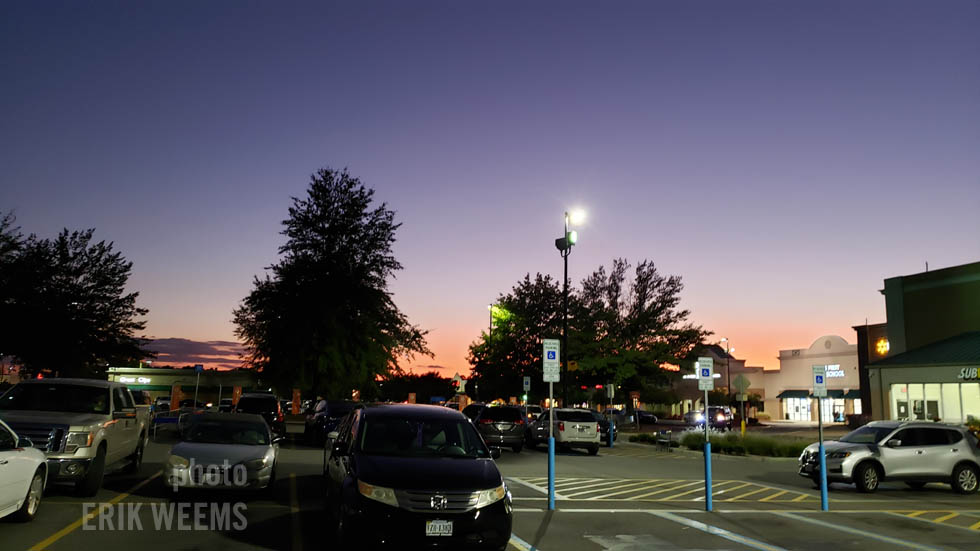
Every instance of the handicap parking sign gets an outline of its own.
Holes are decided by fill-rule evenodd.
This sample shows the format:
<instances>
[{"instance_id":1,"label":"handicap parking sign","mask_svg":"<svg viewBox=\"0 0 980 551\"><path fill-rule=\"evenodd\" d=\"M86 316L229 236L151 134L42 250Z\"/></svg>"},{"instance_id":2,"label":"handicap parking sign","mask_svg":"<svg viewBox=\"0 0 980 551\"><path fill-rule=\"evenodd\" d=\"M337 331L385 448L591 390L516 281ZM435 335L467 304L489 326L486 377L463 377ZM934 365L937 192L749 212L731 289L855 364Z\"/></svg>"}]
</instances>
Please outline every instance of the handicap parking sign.
<instances>
[{"instance_id":1,"label":"handicap parking sign","mask_svg":"<svg viewBox=\"0 0 980 551\"><path fill-rule=\"evenodd\" d=\"M702 369L701 372L701 376L704 377L709 377L710 375L710 370L708 369Z\"/></svg>"},{"instance_id":2,"label":"handicap parking sign","mask_svg":"<svg viewBox=\"0 0 980 551\"><path fill-rule=\"evenodd\" d=\"M553 360L556 359L556 355L555 351L548 351L547 354L547 356L549 360Z\"/></svg>"},{"instance_id":3,"label":"handicap parking sign","mask_svg":"<svg viewBox=\"0 0 980 551\"><path fill-rule=\"evenodd\" d=\"M821 375L817 375L816 378L816 383L818 384L822 384L823 382L823 376Z\"/></svg>"}]
</instances>

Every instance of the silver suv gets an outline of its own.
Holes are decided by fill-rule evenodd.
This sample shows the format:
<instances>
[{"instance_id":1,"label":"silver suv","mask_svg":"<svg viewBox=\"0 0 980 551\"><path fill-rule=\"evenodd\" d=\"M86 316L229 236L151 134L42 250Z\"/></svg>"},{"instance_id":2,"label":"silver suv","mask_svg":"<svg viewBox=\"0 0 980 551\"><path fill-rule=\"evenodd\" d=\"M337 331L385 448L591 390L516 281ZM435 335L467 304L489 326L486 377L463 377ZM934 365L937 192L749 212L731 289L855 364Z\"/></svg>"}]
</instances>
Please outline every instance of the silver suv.
<instances>
[{"instance_id":1,"label":"silver suv","mask_svg":"<svg viewBox=\"0 0 980 551\"><path fill-rule=\"evenodd\" d=\"M963 426L925 422L878 421L870 423L844 436L838 441L825 442L827 481L853 483L860 492L874 492L882 481L903 481L913 488L920 488L929 482L949 483L957 493L966 494L977 492L980 473L980 451L977 438ZM799 475L819 481L818 443L813 443L805 449L799 459Z\"/></svg>"}]
</instances>

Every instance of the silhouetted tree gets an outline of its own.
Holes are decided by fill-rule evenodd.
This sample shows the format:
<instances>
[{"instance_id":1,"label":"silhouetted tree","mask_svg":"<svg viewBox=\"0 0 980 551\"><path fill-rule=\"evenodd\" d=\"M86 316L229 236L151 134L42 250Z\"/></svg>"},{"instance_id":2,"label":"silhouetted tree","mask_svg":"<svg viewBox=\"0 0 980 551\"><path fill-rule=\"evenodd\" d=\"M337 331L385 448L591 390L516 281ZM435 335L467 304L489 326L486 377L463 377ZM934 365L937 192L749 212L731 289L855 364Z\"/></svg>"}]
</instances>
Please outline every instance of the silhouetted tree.
<instances>
[{"instance_id":1,"label":"silhouetted tree","mask_svg":"<svg viewBox=\"0 0 980 551\"><path fill-rule=\"evenodd\" d=\"M434 370L423 374L405 373L392 373L383 378L379 383L379 400L401 402L407 400L409 393L416 393L416 402L422 404L428 404L433 397L451 398L456 394L450 378L444 377Z\"/></svg>"},{"instance_id":2,"label":"silhouetted tree","mask_svg":"<svg viewBox=\"0 0 980 551\"><path fill-rule=\"evenodd\" d=\"M287 242L278 250L282 257L264 277L254 279L254 288L233 313L237 334L247 346L247 362L283 391L293 386L335 399L350 398L351 389L371 389L378 378L398 369L398 358L418 353L429 354L423 332L412 325L394 303L387 287L388 280L401 266L390 251L399 225L394 223L394 213L383 204L371 209L374 192L345 172L322 169L313 175L305 198L294 198L282 232Z\"/></svg>"},{"instance_id":3,"label":"silhouetted tree","mask_svg":"<svg viewBox=\"0 0 980 551\"><path fill-rule=\"evenodd\" d=\"M0 231L0 269L2 280L0 303L0 319L4 320L0 346L3 353L14 357L23 375L32 376L42 370L48 370L62 376L90 376L103 371L104 364L123 365L154 355L142 348L149 341L135 335L145 329L145 321L137 319L148 311L135 305L138 292L127 292L126 287L133 266L108 242L92 243L94 229L70 232L66 228L54 239L42 239L32 234L24 239L13 225L13 218L9 215L3 219Z\"/></svg>"}]
</instances>

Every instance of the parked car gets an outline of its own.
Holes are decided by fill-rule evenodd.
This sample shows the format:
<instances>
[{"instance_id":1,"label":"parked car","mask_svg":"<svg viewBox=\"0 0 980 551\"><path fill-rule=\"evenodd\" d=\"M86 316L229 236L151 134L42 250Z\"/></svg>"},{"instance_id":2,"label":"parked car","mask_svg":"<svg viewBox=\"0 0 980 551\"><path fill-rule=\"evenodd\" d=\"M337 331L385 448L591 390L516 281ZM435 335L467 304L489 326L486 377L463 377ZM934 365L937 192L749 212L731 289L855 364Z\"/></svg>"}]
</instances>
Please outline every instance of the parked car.
<instances>
[{"instance_id":1,"label":"parked car","mask_svg":"<svg viewBox=\"0 0 980 551\"><path fill-rule=\"evenodd\" d=\"M608 419L598 411L590 410L593 417L599 425L600 433L600 441L603 443L608 443L609 431L612 427L614 441L618 440L618 429L615 422Z\"/></svg>"},{"instance_id":2,"label":"parked car","mask_svg":"<svg viewBox=\"0 0 980 551\"><path fill-rule=\"evenodd\" d=\"M476 419L479 414L484 408L488 407L487 404L481 403L473 403L463 408L462 413L464 415L471 420Z\"/></svg>"},{"instance_id":3,"label":"parked car","mask_svg":"<svg viewBox=\"0 0 980 551\"><path fill-rule=\"evenodd\" d=\"M599 424L594 418L591 411L577 409L555 408L554 413L554 421L552 432L555 439L556 448L564 450L575 448L585 448L592 455L596 455L599 449L600 439L600 431ZM549 410L545 410L539 418L534 422L526 433L526 441L528 446L534 448L540 443L548 443L548 427L551 416Z\"/></svg>"},{"instance_id":4,"label":"parked car","mask_svg":"<svg viewBox=\"0 0 980 551\"><path fill-rule=\"evenodd\" d=\"M917 490L930 482L949 483L956 493L969 494L977 492L980 478L980 454L977 437L964 426L925 422L876 421L849 433L838 440L824 443L827 481L853 483L861 493L875 492L882 481L902 481ZM819 442L807 447L799 458L799 474L817 481L819 476Z\"/></svg>"},{"instance_id":5,"label":"parked car","mask_svg":"<svg viewBox=\"0 0 980 551\"><path fill-rule=\"evenodd\" d=\"M223 398L219 401L218 408L218 412L231 413L234 406L232 398Z\"/></svg>"},{"instance_id":6,"label":"parked car","mask_svg":"<svg viewBox=\"0 0 980 551\"><path fill-rule=\"evenodd\" d=\"M643 410L636 410L635 413L640 424L655 424L659 421L656 415L650 412Z\"/></svg>"},{"instance_id":7,"label":"parked car","mask_svg":"<svg viewBox=\"0 0 980 551\"><path fill-rule=\"evenodd\" d=\"M389 404L368 406L353 410L338 428L326 465L328 510L336 521L337 544L346 548L390 547L394 549L442 547L456 549L506 549L511 536L512 520L512 498L493 459L500 452L486 446L473 424L457 411L439 406Z\"/></svg>"},{"instance_id":8,"label":"parked car","mask_svg":"<svg viewBox=\"0 0 980 551\"><path fill-rule=\"evenodd\" d=\"M526 424L524 414L518 407L510 406L483 407L473 421L486 444L492 447L509 447L516 453L520 453L524 445Z\"/></svg>"},{"instance_id":9,"label":"parked car","mask_svg":"<svg viewBox=\"0 0 980 551\"><path fill-rule=\"evenodd\" d=\"M327 434L333 431L344 417L352 410L360 404L352 401L338 401L332 402L325 400L320 400L306 416L304 426L304 440L311 445L323 446L327 439Z\"/></svg>"},{"instance_id":10,"label":"parked car","mask_svg":"<svg viewBox=\"0 0 980 551\"><path fill-rule=\"evenodd\" d=\"M530 404L522 407L525 414L526 420L528 423L536 419L543 411L543 407L539 405Z\"/></svg>"},{"instance_id":11,"label":"parked car","mask_svg":"<svg viewBox=\"0 0 980 551\"><path fill-rule=\"evenodd\" d=\"M733 416L730 408L726 406L709 406L709 426L716 429L723 430L731 430L733 423ZM692 426L700 426L705 424L705 417L704 410L697 411L693 410L684 414L685 423Z\"/></svg>"},{"instance_id":12,"label":"parked car","mask_svg":"<svg viewBox=\"0 0 980 551\"><path fill-rule=\"evenodd\" d=\"M170 411L171 407L171 401L170 397L157 397L154 402L154 414L159 413L166 412Z\"/></svg>"},{"instance_id":13,"label":"parked car","mask_svg":"<svg viewBox=\"0 0 980 551\"><path fill-rule=\"evenodd\" d=\"M44 452L34 447L33 442L27 437L16 434L6 423L0 420L0 518L12 515L14 520L24 522L33 520L39 508L43 495L48 471Z\"/></svg>"},{"instance_id":14,"label":"parked car","mask_svg":"<svg viewBox=\"0 0 980 551\"><path fill-rule=\"evenodd\" d=\"M77 494L88 497L94 496L101 487L105 472L118 464L131 474L139 471L148 437L149 418L147 410L135 407L131 394L125 384L95 379L65 379L49 378L22 381L7 391L0 399L0 418L19 435L28 437L37 448L45 452L48 481L73 483Z\"/></svg>"},{"instance_id":15,"label":"parked car","mask_svg":"<svg viewBox=\"0 0 980 551\"><path fill-rule=\"evenodd\" d=\"M164 466L163 479L165 484L175 490L194 488L217 489L246 489L255 490L272 487L275 481L280 437L274 437L263 416L251 414L205 412L197 415L192 425L188 427L181 442L173 446Z\"/></svg>"},{"instance_id":16,"label":"parked car","mask_svg":"<svg viewBox=\"0 0 980 551\"><path fill-rule=\"evenodd\" d=\"M275 436L284 436L286 433L284 414L280 402L272 394L256 393L246 393L241 395L237 404L233 411L237 413L248 413L261 415L269 425Z\"/></svg>"}]
</instances>

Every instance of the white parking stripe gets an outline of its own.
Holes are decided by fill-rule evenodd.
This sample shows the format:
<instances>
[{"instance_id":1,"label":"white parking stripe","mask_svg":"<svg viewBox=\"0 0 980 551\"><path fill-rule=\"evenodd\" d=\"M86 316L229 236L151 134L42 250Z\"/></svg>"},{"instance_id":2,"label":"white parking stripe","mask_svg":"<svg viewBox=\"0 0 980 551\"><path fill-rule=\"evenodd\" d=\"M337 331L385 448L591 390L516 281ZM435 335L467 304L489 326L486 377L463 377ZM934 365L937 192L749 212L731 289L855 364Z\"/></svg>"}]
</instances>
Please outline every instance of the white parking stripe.
<instances>
[{"instance_id":1,"label":"white parking stripe","mask_svg":"<svg viewBox=\"0 0 980 551\"><path fill-rule=\"evenodd\" d=\"M698 521L693 520L668 512L650 512L649 514L687 526L704 532L713 535L762 551L787 551L786 549L757 540L731 532L727 530Z\"/></svg>"},{"instance_id":2,"label":"white parking stripe","mask_svg":"<svg viewBox=\"0 0 980 551\"><path fill-rule=\"evenodd\" d=\"M506 480L511 481L539 492L548 495L548 491L546 487L542 487L523 480L519 478L506 478ZM565 498L555 491L555 499L563 499Z\"/></svg>"},{"instance_id":3,"label":"white parking stripe","mask_svg":"<svg viewBox=\"0 0 980 551\"><path fill-rule=\"evenodd\" d=\"M859 536L868 538L892 545L904 547L921 551L938 551L939 548L881 535L863 530L826 522L801 515L786 512L776 511L773 514L794 520L805 522L826 528L844 532Z\"/></svg>"}]
</instances>

